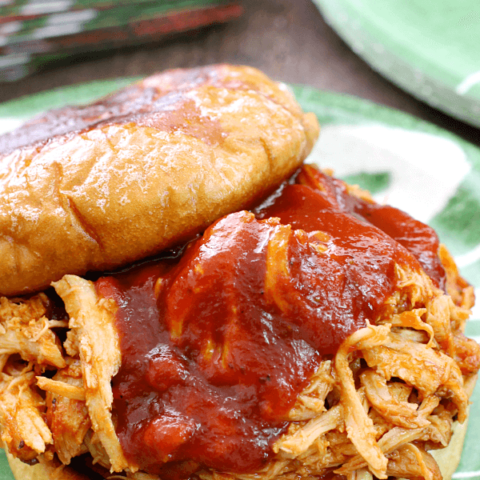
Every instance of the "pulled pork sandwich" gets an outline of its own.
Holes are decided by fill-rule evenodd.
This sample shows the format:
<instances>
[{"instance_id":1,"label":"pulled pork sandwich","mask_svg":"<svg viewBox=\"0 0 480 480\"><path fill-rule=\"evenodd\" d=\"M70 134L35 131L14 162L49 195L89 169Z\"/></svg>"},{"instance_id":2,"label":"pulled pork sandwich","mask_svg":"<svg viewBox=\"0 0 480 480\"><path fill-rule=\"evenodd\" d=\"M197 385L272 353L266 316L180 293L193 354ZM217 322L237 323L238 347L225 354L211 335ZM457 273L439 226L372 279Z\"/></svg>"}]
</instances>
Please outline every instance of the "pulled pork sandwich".
<instances>
[{"instance_id":1,"label":"pulled pork sandwich","mask_svg":"<svg viewBox=\"0 0 480 480\"><path fill-rule=\"evenodd\" d=\"M313 115L304 115L286 88L247 67L216 66L193 70L177 70L154 76L92 105L50 112L3 139L0 216L0 293L1 438L17 479L31 479L263 480L404 478L434 480L449 479L460 455L469 402L480 364L480 347L462 334L474 300L473 290L460 276L454 262L432 229L395 208L375 203L368 193L303 163L319 132ZM85 273L116 268L115 273ZM160 257L138 262L157 253Z\"/></svg>"}]
</instances>

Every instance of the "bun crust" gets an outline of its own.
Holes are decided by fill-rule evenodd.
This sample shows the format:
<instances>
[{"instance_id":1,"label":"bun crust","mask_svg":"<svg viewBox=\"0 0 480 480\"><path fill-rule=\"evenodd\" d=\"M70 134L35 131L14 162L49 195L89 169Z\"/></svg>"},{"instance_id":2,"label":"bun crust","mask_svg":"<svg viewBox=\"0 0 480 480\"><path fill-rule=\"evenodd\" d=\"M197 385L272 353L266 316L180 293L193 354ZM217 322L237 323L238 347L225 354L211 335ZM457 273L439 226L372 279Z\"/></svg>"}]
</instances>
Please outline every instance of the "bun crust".
<instances>
[{"instance_id":1,"label":"bun crust","mask_svg":"<svg viewBox=\"0 0 480 480\"><path fill-rule=\"evenodd\" d=\"M446 448L433 451L430 451L440 468L444 480L450 480L458 467L460 461L468 425L468 416L467 419L463 424L456 422L452 425L453 434L449 444Z\"/></svg>"},{"instance_id":2,"label":"bun crust","mask_svg":"<svg viewBox=\"0 0 480 480\"><path fill-rule=\"evenodd\" d=\"M68 273L81 275L92 270L109 270L157 253L196 234L221 216L248 207L273 189L296 170L310 151L318 135L319 127L313 114L304 114L285 86L274 82L253 68L221 65L190 70L174 70L150 77L101 101L86 107L70 107L52 112L29 123L18 131L0 138L0 175L0 294L9 296L42 289Z\"/></svg>"}]
</instances>

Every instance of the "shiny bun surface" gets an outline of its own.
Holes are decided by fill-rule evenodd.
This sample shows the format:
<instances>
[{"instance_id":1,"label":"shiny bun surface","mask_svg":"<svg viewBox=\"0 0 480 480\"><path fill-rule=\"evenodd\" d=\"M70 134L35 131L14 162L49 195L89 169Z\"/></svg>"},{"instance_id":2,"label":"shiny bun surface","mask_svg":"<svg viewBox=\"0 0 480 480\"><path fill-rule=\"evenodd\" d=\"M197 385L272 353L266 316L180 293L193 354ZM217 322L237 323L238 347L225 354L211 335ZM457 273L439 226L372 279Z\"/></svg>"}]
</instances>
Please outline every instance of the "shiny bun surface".
<instances>
[{"instance_id":1,"label":"shiny bun surface","mask_svg":"<svg viewBox=\"0 0 480 480\"><path fill-rule=\"evenodd\" d=\"M68 273L81 275L89 271L113 269L156 253L188 239L225 214L248 207L268 193L296 170L310 151L318 135L319 127L313 114L304 114L287 88L250 67L217 65L194 69L169 71L149 77L88 106L63 108L34 119L16 131L0 137L0 271L0 295L16 295L42 289Z\"/></svg>"}]
</instances>

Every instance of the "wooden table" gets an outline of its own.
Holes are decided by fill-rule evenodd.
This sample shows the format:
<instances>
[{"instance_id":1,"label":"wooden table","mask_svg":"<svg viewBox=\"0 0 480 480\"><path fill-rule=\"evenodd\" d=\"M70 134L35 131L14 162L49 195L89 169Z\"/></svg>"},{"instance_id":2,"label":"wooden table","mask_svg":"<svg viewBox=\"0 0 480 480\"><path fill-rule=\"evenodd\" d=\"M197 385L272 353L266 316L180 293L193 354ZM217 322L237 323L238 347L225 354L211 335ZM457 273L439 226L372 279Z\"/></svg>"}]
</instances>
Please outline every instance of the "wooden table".
<instances>
[{"instance_id":1,"label":"wooden table","mask_svg":"<svg viewBox=\"0 0 480 480\"><path fill-rule=\"evenodd\" d=\"M353 53L324 21L316 8L310 0L244 0L245 13L243 17L226 25L212 27L201 32L163 41L158 44L99 54L92 53L81 59L77 58L49 68L40 73L12 84L0 84L0 102L59 86L113 77L145 75L164 69L178 67L189 67L220 62L248 64L261 69L274 78L287 82L307 84L322 89L351 94L402 110L454 132L480 146L480 131L448 116L418 101L381 77Z\"/></svg>"}]
</instances>

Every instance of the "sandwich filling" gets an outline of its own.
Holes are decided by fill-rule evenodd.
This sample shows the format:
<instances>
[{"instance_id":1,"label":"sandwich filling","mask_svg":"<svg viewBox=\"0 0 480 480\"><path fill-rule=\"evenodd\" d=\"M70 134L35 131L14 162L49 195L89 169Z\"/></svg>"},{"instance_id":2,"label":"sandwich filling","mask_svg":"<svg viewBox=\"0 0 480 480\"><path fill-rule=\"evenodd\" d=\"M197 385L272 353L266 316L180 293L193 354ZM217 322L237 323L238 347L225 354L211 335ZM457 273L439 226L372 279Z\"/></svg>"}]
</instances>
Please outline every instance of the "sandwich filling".
<instances>
[{"instance_id":1,"label":"sandwich filling","mask_svg":"<svg viewBox=\"0 0 480 480\"><path fill-rule=\"evenodd\" d=\"M68 275L54 285L65 304L69 319L43 294L27 299L2 300L0 311L3 373L0 400L2 439L12 454L26 461L48 461L55 453L65 465L74 457L89 452L98 471L115 471L132 478L174 479L196 476L208 480L219 476L238 479L311 477L332 474L366 477L442 478L430 450L448 446L454 420L465 421L469 399L480 364L480 348L462 334L473 302L473 289L460 277L454 263L432 229L395 208L378 205L365 192L306 165L255 210L234 213L220 219L180 252L92 282Z\"/></svg>"},{"instance_id":2,"label":"sandwich filling","mask_svg":"<svg viewBox=\"0 0 480 480\"><path fill-rule=\"evenodd\" d=\"M387 314L385 303L395 288L395 266L418 274L421 266L405 248L377 228L353 215L350 197L338 182L306 166L298 182L318 182L317 188L299 183L284 186L253 213L241 212L229 215L209 227L201 239L191 245L179 259L156 263L127 274L102 278L96 284L99 296L114 300L119 307L116 315L122 354L122 367L113 382L115 412L119 413L117 430L124 452L143 469L165 475L165 468L158 470L165 462L181 460L225 471L257 471L269 457L272 445L287 428L288 413L323 357L335 354L342 341L372 320ZM368 213L367 202L353 197L351 202ZM428 246L435 243L436 235L429 228ZM331 198L324 194L326 186L335 197Z\"/></svg>"}]
</instances>

